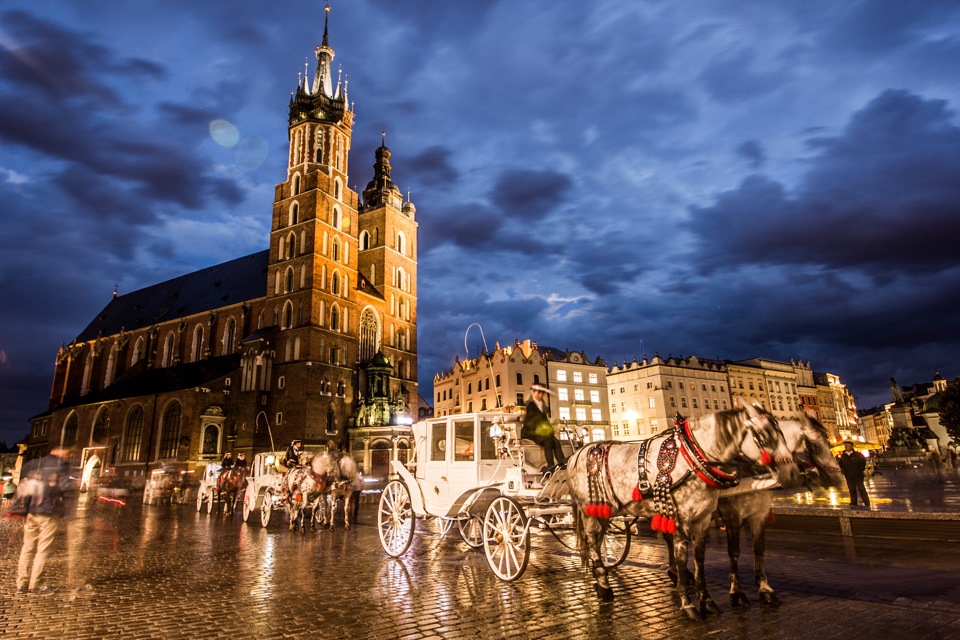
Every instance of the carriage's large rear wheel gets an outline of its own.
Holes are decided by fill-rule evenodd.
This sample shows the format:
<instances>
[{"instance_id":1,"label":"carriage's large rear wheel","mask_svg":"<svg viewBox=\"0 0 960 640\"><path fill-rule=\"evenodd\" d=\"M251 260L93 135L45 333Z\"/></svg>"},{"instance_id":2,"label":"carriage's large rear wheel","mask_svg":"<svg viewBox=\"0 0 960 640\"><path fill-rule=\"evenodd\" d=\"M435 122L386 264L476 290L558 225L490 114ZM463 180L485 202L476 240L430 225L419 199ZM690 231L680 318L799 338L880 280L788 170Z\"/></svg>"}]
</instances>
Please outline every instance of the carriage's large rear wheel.
<instances>
[{"instance_id":1,"label":"carriage's large rear wheel","mask_svg":"<svg viewBox=\"0 0 960 640\"><path fill-rule=\"evenodd\" d=\"M467 545L475 549L483 548L483 518L477 514L468 519L458 520L458 526L461 537Z\"/></svg>"},{"instance_id":2,"label":"carriage's large rear wheel","mask_svg":"<svg viewBox=\"0 0 960 640\"><path fill-rule=\"evenodd\" d=\"M271 519L273 503L272 493L268 491L263 495L260 511L260 519L263 527L267 527Z\"/></svg>"},{"instance_id":3,"label":"carriage's large rear wheel","mask_svg":"<svg viewBox=\"0 0 960 640\"><path fill-rule=\"evenodd\" d=\"M612 568L619 566L624 562L628 555L631 543L631 527L629 522L612 520L609 524L600 546L601 558L605 567Z\"/></svg>"},{"instance_id":4,"label":"carriage's large rear wheel","mask_svg":"<svg viewBox=\"0 0 960 640\"><path fill-rule=\"evenodd\" d=\"M246 497L246 494L244 494L242 502L242 518L243 522L247 522L249 518L251 512L251 508Z\"/></svg>"},{"instance_id":5,"label":"carriage's large rear wheel","mask_svg":"<svg viewBox=\"0 0 960 640\"><path fill-rule=\"evenodd\" d=\"M211 490L209 493L207 505L207 513L212 514L214 510L214 505L215 499L217 495L215 490Z\"/></svg>"},{"instance_id":6,"label":"carriage's large rear wheel","mask_svg":"<svg viewBox=\"0 0 960 640\"><path fill-rule=\"evenodd\" d=\"M402 481L393 480L388 483L381 494L378 511L378 530L381 544L385 552L392 557L398 557L404 554L411 545L415 530L416 516L412 509L409 490Z\"/></svg>"},{"instance_id":7,"label":"carriage's large rear wheel","mask_svg":"<svg viewBox=\"0 0 960 640\"><path fill-rule=\"evenodd\" d=\"M196 503L196 507L198 512L202 511L204 500L204 492L202 486L198 491Z\"/></svg>"},{"instance_id":8,"label":"carriage's large rear wheel","mask_svg":"<svg viewBox=\"0 0 960 640\"><path fill-rule=\"evenodd\" d=\"M506 496L502 496L495 499L487 509L483 525L483 546L488 563L499 579L506 581L512 581L517 579L523 574L529 561L530 547L530 538L526 514L516 500Z\"/></svg>"}]
</instances>

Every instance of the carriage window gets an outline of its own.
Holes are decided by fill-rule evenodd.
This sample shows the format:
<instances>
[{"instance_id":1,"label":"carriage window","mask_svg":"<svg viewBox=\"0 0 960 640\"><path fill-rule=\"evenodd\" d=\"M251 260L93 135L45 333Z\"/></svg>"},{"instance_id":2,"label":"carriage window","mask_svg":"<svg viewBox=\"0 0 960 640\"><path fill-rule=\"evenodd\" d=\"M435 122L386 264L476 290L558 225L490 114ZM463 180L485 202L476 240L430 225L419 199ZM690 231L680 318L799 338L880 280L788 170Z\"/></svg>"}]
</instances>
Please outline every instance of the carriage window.
<instances>
[{"instance_id":1,"label":"carriage window","mask_svg":"<svg viewBox=\"0 0 960 640\"><path fill-rule=\"evenodd\" d=\"M431 454L431 461L444 461L446 458L446 422L441 422L432 424L431 443L432 441Z\"/></svg>"},{"instance_id":2,"label":"carriage window","mask_svg":"<svg viewBox=\"0 0 960 640\"><path fill-rule=\"evenodd\" d=\"M474 435L474 424L472 420L470 421L459 421L455 423L454 428L456 446L454 454L454 460L459 462L466 461L473 461L475 458Z\"/></svg>"},{"instance_id":3,"label":"carriage window","mask_svg":"<svg viewBox=\"0 0 960 640\"><path fill-rule=\"evenodd\" d=\"M482 420L480 428L480 458L483 460L496 460L498 457L494 440L490 435L490 429L493 424L491 420Z\"/></svg>"}]
</instances>

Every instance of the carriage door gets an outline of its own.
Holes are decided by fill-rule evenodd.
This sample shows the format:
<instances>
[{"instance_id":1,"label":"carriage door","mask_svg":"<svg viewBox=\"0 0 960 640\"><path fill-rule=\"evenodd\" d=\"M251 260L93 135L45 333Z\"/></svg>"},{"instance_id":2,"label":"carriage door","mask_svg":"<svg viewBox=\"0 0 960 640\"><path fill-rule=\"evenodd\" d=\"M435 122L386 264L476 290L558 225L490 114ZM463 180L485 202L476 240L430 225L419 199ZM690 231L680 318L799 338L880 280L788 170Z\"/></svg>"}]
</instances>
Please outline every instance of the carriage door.
<instances>
[{"instance_id":1,"label":"carriage door","mask_svg":"<svg viewBox=\"0 0 960 640\"><path fill-rule=\"evenodd\" d=\"M450 504L449 476L448 471L448 454L450 450L448 446L448 423L446 419L427 421L427 460L423 463L424 469L422 488L426 511L431 514L445 514Z\"/></svg>"},{"instance_id":2,"label":"carriage door","mask_svg":"<svg viewBox=\"0 0 960 640\"><path fill-rule=\"evenodd\" d=\"M454 420L453 425L453 438L452 457L449 468L450 501L455 502L466 491L476 488L477 482L476 419Z\"/></svg>"}]
</instances>

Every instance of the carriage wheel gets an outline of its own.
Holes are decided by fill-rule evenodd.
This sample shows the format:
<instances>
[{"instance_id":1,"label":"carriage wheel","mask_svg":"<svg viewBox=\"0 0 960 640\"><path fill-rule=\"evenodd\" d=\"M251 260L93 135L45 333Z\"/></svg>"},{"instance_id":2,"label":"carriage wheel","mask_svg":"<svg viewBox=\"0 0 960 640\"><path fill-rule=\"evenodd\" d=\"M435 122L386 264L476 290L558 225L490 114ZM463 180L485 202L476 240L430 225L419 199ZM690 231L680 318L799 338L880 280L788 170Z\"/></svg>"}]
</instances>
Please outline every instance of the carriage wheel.
<instances>
[{"instance_id":1,"label":"carriage wheel","mask_svg":"<svg viewBox=\"0 0 960 640\"><path fill-rule=\"evenodd\" d=\"M272 495L269 491L264 494L261 505L260 512L260 519L263 527L267 527L270 521L272 513Z\"/></svg>"},{"instance_id":2,"label":"carriage wheel","mask_svg":"<svg viewBox=\"0 0 960 640\"><path fill-rule=\"evenodd\" d=\"M211 491L208 499L207 506L207 513L212 514L214 510L214 504L216 495L216 491Z\"/></svg>"},{"instance_id":3,"label":"carriage wheel","mask_svg":"<svg viewBox=\"0 0 960 640\"><path fill-rule=\"evenodd\" d=\"M620 523L623 527L611 521L601 542L600 548L601 558L605 567L612 568L619 566L624 562L628 555L631 544L631 531L629 526L625 526L625 523Z\"/></svg>"},{"instance_id":4,"label":"carriage wheel","mask_svg":"<svg viewBox=\"0 0 960 640\"><path fill-rule=\"evenodd\" d=\"M198 490L196 504L197 512L201 512L202 510L204 499L204 493L202 488Z\"/></svg>"},{"instance_id":5,"label":"carriage wheel","mask_svg":"<svg viewBox=\"0 0 960 640\"><path fill-rule=\"evenodd\" d=\"M251 513L251 509L249 504L246 498L245 494L242 501L242 518L243 522L247 522Z\"/></svg>"},{"instance_id":6,"label":"carriage wheel","mask_svg":"<svg viewBox=\"0 0 960 640\"><path fill-rule=\"evenodd\" d=\"M477 515L473 515L466 519L458 520L458 526L461 537L466 544L474 549L479 549L483 547L483 520L481 516Z\"/></svg>"},{"instance_id":7,"label":"carriage wheel","mask_svg":"<svg viewBox=\"0 0 960 640\"><path fill-rule=\"evenodd\" d=\"M487 509L483 525L483 546L490 567L501 580L510 581L518 579L524 572L529 561L530 545L530 538L526 515L518 503L512 498L502 496L495 499Z\"/></svg>"},{"instance_id":8,"label":"carriage wheel","mask_svg":"<svg viewBox=\"0 0 960 640\"><path fill-rule=\"evenodd\" d=\"M378 528L381 544L385 552L392 557L398 557L405 553L411 544L415 530L416 516L412 509L409 490L402 481L393 480L388 483L381 494L378 512Z\"/></svg>"}]
</instances>

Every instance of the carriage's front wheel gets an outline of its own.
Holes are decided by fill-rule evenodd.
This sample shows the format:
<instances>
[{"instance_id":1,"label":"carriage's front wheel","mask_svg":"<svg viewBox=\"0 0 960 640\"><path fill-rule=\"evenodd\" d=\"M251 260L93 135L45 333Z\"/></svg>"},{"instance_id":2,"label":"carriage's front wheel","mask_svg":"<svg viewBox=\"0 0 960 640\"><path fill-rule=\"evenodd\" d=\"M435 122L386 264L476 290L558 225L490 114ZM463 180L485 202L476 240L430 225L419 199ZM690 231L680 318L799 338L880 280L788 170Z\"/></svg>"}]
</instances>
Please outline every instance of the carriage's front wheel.
<instances>
[{"instance_id":1,"label":"carriage's front wheel","mask_svg":"<svg viewBox=\"0 0 960 640\"><path fill-rule=\"evenodd\" d=\"M415 529L416 516L412 509L409 490L402 481L393 480L388 483L381 494L378 511L378 530L381 544L385 552L392 557L398 557L404 554L411 545Z\"/></svg>"},{"instance_id":2,"label":"carriage's front wheel","mask_svg":"<svg viewBox=\"0 0 960 640\"><path fill-rule=\"evenodd\" d=\"M513 581L519 578L525 570L529 560L530 548L530 538L526 514L515 500L504 495L495 499L487 509L483 525L483 546L488 563L499 579L506 581Z\"/></svg>"},{"instance_id":3,"label":"carriage's front wheel","mask_svg":"<svg viewBox=\"0 0 960 640\"><path fill-rule=\"evenodd\" d=\"M628 555L631 543L631 526L625 522L616 523L618 522L611 521L601 542L601 549L600 547L601 558L605 567L612 568L619 566L624 562Z\"/></svg>"},{"instance_id":4,"label":"carriage's front wheel","mask_svg":"<svg viewBox=\"0 0 960 640\"><path fill-rule=\"evenodd\" d=\"M201 487L198 491L196 503L197 512L201 512L203 507L204 499L204 493Z\"/></svg>"},{"instance_id":5,"label":"carriage's front wheel","mask_svg":"<svg viewBox=\"0 0 960 640\"><path fill-rule=\"evenodd\" d=\"M479 549L483 547L483 518L478 515L473 515L468 519L462 520L458 520L458 526L461 537L467 545L474 549Z\"/></svg>"},{"instance_id":6,"label":"carriage's front wheel","mask_svg":"<svg viewBox=\"0 0 960 640\"><path fill-rule=\"evenodd\" d=\"M210 492L207 503L207 513L212 514L214 510L214 505L216 494L215 490Z\"/></svg>"},{"instance_id":7,"label":"carriage's front wheel","mask_svg":"<svg viewBox=\"0 0 960 640\"><path fill-rule=\"evenodd\" d=\"M251 513L251 509L245 494L242 501L242 518L243 522L247 522Z\"/></svg>"},{"instance_id":8,"label":"carriage's front wheel","mask_svg":"<svg viewBox=\"0 0 960 640\"><path fill-rule=\"evenodd\" d=\"M272 494L268 491L263 495L260 511L260 517L261 523L264 528L268 526L271 519L272 511Z\"/></svg>"}]
</instances>

